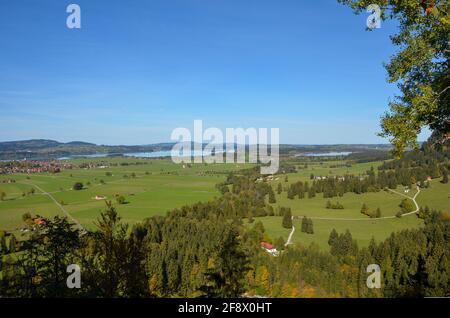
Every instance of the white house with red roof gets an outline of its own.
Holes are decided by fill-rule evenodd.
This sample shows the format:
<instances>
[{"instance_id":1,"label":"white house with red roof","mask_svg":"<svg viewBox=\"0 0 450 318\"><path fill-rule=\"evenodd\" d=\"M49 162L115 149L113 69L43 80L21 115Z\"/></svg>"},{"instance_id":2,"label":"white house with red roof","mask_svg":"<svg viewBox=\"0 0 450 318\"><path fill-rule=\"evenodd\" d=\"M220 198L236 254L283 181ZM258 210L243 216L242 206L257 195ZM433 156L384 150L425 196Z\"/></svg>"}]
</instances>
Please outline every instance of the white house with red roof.
<instances>
[{"instance_id":1,"label":"white house with red roof","mask_svg":"<svg viewBox=\"0 0 450 318\"><path fill-rule=\"evenodd\" d=\"M267 252L273 256L277 257L278 255L279 257L279 252L272 244L265 242L261 242L261 247Z\"/></svg>"}]
</instances>

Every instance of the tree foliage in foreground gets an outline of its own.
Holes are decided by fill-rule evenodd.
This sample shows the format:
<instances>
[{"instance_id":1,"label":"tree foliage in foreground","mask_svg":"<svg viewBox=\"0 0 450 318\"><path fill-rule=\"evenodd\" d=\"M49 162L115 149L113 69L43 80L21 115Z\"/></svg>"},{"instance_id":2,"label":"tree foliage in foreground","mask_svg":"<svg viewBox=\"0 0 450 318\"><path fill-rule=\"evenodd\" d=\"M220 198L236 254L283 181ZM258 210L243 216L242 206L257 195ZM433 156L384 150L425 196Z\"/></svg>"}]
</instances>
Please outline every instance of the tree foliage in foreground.
<instances>
[{"instance_id":1,"label":"tree foliage in foreground","mask_svg":"<svg viewBox=\"0 0 450 318\"><path fill-rule=\"evenodd\" d=\"M388 74L389 82L398 84L401 94L390 103L390 112L386 113L382 120L382 136L388 137L395 147L395 151L398 156L409 146L417 147L416 139L422 128L429 126L434 133L435 142L440 143L448 139L450 130L450 76L449 65L450 3L446 0L344 0L337 1L349 6L357 13L365 12L366 8L371 4L378 4L382 11L381 16L382 20L391 19L398 21L399 25L399 32L391 37L392 43L398 47L398 51L385 66Z\"/></svg>"}]
</instances>

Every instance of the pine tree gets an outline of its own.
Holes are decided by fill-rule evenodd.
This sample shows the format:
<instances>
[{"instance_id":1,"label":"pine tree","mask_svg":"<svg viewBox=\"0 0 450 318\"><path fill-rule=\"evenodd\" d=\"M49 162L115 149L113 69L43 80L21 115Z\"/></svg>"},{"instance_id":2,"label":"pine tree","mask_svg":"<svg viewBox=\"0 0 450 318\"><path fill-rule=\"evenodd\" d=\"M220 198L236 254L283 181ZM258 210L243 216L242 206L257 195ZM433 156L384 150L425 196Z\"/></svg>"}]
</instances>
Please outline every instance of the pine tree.
<instances>
[{"instance_id":1,"label":"pine tree","mask_svg":"<svg viewBox=\"0 0 450 318\"><path fill-rule=\"evenodd\" d=\"M6 240L5 236L0 234L0 252L4 254L7 254L7 249Z\"/></svg>"},{"instance_id":2,"label":"pine tree","mask_svg":"<svg viewBox=\"0 0 450 318\"><path fill-rule=\"evenodd\" d=\"M121 219L117 212L117 211L110 201L106 201L106 208L94 224L98 227L98 235L96 240L98 252L102 256L97 264L99 271L99 275L96 279L98 283L102 288L104 297L117 297L120 278L116 273L120 273L120 264L117 258L118 248L122 243L127 231L127 227L121 224Z\"/></svg>"},{"instance_id":3,"label":"pine tree","mask_svg":"<svg viewBox=\"0 0 450 318\"><path fill-rule=\"evenodd\" d=\"M284 238L280 236L275 242L275 247L279 250L280 250L284 249L285 243Z\"/></svg>"},{"instance_id":4,"label":"pine tree","mask_svg":"<svg viewBox=\"0 0 450 318\"><path fill-rule=\"evenodd\" d=\"M305 215L302 219L301 228L301 232L306 233L307 233L308 229L308 221Z\"/></svg>"},{"instance_id":5,"label":"pine tree","mask_svg":"<svg viewBox=\"0 0 450 318\"><path fill-rule=\"evenodd\" d=\"M72 224L64 217L55 216L54 219L46 219L44 224L38 229L32 232L32 237L23 244L25 251L24 256L21 260L23 272L27 272L33 277L32 273L36 273L38 271L33 264L36 264L35 255L39 256L41 262L39 276L42 280L39 285L42 290L43 295L49 297L62 297L72 290L67 288L66 282L67 274L66 270L68 265L73 263L74 256L77 250L80 246L80 232L78 228L74 228ZM30 273L29 269L33 269Z\"/></svg>"},{"instance_id":6,"label":"pine tree","mask_svg":"<svg viewBox=\"0 0 450 318\"><path fill-rule=\"evenodd\" d=\"M9 239L9 253L15 253L17 251L16 248L16 237L12 234Z\"/></svg>"},{"instance_id":7,"label":"pine tree","mask_svg":"<svg viewBox=\"0 0 450 318\"><path fill-rule=\"evenodd\" d=\"M201 287L202 290L207 298L235 298L239 297L244 293L245 289L244 279L249 269L248 265L249 261L241 246L238 232L233 228L228 228L225 234L224 241L219 245L220 249L217 253L217 260L210 267L206 273L207 284Z\"/></svg>"},{"instance_id":8,"label":"pine tree","mask_svg":"<svg viewBox=\"0 0 450 318\"><path fill-rule=\"evenodd\" d=\"M328 241L328 245L331 246L335 244L338 238L338 234L336 230L335 231L334 227L330 234Z\"/></svg>"},{"instance_id":9,"label":"pine tree","mask_svg":"<svg viewBox=\"0 0 450 318\"><path fill-rule=\"evenodd\" d=\"M380 218L381 216L381 212L380 208L377 208L375 215L376 218Z\"/></svg>"},{"instance_id":10,"label":"pine tree","mask_svg":"<svg viewBox=\"0 0 450 318\"><path fill-rule=\"evenodd\" d=\"M285 228L291 229L292 227L292 218L291 209L289 208L287 209L286 209L283 216L282 225Z\"/></svg>"},{"instance_id":11,"label":"pine tree","mask_svg":"<svg viewBox=\"0 0 450 318\"><path fill-rule=\"evenodd\" d=\"M313 222L312 219L308 219L308 229L307 233L310 234L314 234L313 226Z\"/></svg>"},{"instance_id":12,"label":"pine tree","mask_svg":"<svg viewBox=\"0 0 450 318\"><path fill-rule=\"evenodd\" d=\"M273 190L271 189L273 188L270 188L269 195L269 203L272 204L276 203L276 198Z\"/></svg>"},{"instance_id":13,"label":"pine tree","mask_svg":"<svg viewBox=\"0 0 450 318\"><path fill-rule=\"evenodd\" d=\"M363 204L360 212L363 214L368 215L369 211L367 206L364 202Z\"/></svg>"},{"instance_id":14,"label":"pine tree","mask_svg":"<svg viewBox=\"0 0 450 318\"><path fill-rule=\"evenodd\" d=\"M248 217L248 223L252 223L254 222L253 213L250 211L249 210Z\"/></svg>"},{"instance_id":15,"label":"pine tree","mask_svg":"<svg viewBox=\"0 0 450 318\"><path fill-rule=\"evenodd\" d=\"M448 171L447 169L443 169L442 174L443 172L443 176L441 182L441 183L446 184L448 183Z\"/></svg>"}]
</instances>

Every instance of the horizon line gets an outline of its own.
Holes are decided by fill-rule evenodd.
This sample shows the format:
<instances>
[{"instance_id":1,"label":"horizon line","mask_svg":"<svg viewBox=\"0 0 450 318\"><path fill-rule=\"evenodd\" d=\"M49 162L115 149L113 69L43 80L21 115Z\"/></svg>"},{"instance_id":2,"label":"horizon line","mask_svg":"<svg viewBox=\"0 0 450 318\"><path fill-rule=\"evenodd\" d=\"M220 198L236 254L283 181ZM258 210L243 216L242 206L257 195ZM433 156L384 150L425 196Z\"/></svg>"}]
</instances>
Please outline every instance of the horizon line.
<instances>
[{"instance_id":1,"label":"horizon line","mask_svg":"<svg viewBox=\"0 0 450 318\"><path fill-rule=\"evenodd\" d=\"M147 146L165 144L175 144L180 142L170 141L156 142L152 143L142 144L114 144L98 143L76 140L66 142L62 142L55 139L37 138L31 139L11 140L1 141L0 140L0 144L7 143L23 142L38 141L49 141L56 142L61 144L82 143L89 144L97 146ZM392 144L388 142L384 143L347 143L343 142L343 143L290 143L279 143L279 145L292 146L325 146L348 145L375 145L392 146ZM204 142L201 144L216 144L218 145L222 143L212 143ZM424 141L417 141L418 144L426 142ZM223 144L224 145L228 144L225 141ZM244 145L253 145L245 143Z\"/></svg>"}]
</instances>

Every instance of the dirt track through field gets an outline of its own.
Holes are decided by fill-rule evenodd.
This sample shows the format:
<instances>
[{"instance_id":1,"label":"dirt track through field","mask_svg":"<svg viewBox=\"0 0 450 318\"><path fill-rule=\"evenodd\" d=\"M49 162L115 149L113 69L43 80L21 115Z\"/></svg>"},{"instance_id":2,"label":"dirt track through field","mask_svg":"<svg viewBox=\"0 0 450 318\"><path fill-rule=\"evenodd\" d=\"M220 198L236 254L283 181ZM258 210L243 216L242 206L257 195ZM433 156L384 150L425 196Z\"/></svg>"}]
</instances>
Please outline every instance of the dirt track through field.
<instances>
[{"instance_id":1,"label":"dirt track through field","mask_svg":"<svg viewBox=\"0 0 450 318\"><path fill-rule=\"evenodd\" d=\"M59 208L64 214L67 217L75 223L80 230L84 230L84 229L80 222L73 217L53 196L51 193L47 192L40 187L34 184L30 183L27 184L29 184L37 189L43 194L49 197Z\"/></svg>"},{"instance_id":2,"label":"dirt track through field","mask_svg":"<svg viewBox=\"0 0 450 318\"><path fill-rule=\"evenodd\" d=\"M386 217L374 218L339 218L317 217L308 217L309 219L339 221L371 221L383 219L393 219L398 217L396 216L384 216ZM402 217L411 215L416 214L419 210L419 206L416 201L417 196L420 192L420 188L418 186L417 188L417 193L412 197L406 195L401 193L394 190L388 189L390 191L394 193L402 196L411 200L412 200L416 207L416 210L403 214L402 213ZM294 217L297 219L301 219L303 217L299 216Z\"/></svg>"}]
</instances>

